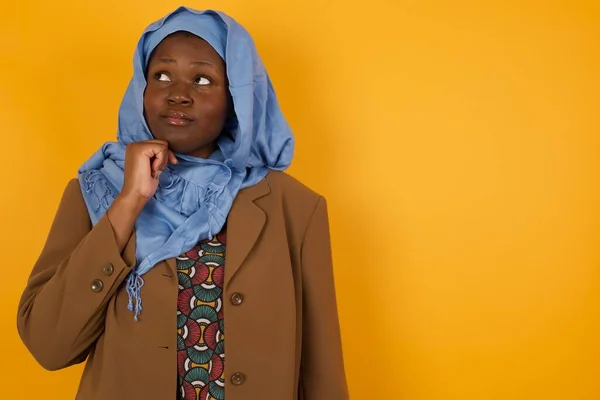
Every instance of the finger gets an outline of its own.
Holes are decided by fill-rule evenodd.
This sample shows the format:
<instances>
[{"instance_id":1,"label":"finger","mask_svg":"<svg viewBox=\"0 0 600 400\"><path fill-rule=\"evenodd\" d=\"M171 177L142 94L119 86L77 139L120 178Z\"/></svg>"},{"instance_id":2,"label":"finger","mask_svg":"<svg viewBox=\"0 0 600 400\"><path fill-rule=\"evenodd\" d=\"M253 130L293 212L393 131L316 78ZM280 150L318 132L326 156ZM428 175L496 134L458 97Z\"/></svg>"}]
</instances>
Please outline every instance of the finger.
<instances>
[{"instance_id":1,"label":"finger","mask_svg":"<svg viewBox=\"0 0 600 400\"><path fill-rule=\"evenodd\" d=\"M149 143L160 144L168 147L168 142L165 140L156 139L152 139L139 143Z\"/></svg>"},{"instance_id":2,"label":"finger","mask_svg":"<svg viewBox=\"0 0 600 400\"><path fill-rule=\"evenodd\" d=\"M173 164L178 164L178 160L175 155L171 150L168 150L169 161Z\"/></svg>"},{"instance_id":3,"label":"finger","mask_svg":"<svg viewBox=\"0 0 600 400\"><path fill-rule=\"evenodd\" d=\"M168 149L167 142L158 140L151 140L144 142L144 147L143 152L151 161L150 165L151 169L151 175L154 179L158 179L161 172L165 170L168 164L170 157L170 153L171 153Z\"/></svg>"},{"instance_id":4,"label":"finger","mask_svg":"<svg viewBox=\"0 0 600 400\"><path fill-rule=\"evenodd\" d=\"M160 150L159 148L159 150L155 152L152 159L151 166L152 176L157 179L158 173L158 172L164 170L165 164L165 162L167 158L167 153L164 149Z\"/></svg>"},{"instance_id":5,"label":"finger","mask_svg":"<svg viewBox=\"0 0 600 400\"><path fill-rule=\"evenodd\" d=\"M160 166L161 162L159 159L156 158L152 160L151 167L151 176L156 179L158 177L159 173L161 170Z\"/></svg>"},{"instance_id":6,"label":"finger","mask_svg":"<svg viewBox=\"0 0 600 400\"><path fill-rule=\"evenodd\" d=\"M173 152L169 150L167 141L155 139L153 140L146 141L146 143L151 144L155 144L160 147L157 149L153 147L153 157L161 159L162 163L160 164L159 169L164 170L167 166L169 162L176 164L178 161L175 156Z\"/></svg>"},{"instance_id":7,"label":"finger","mask_svg":"<svg viewBox=\"0 0 600 400\"><path fill-rule=\"evenodd\" d=\"M161 162L159 166L159 170L162 172L163 171L167 168L169 162L170 156L170 152L167 148L160 153L160 158Z\"/></svg>"},{"instance_id":8,"label":"finger","mask_svg":"<svg viewBox=\"0 0 600 400\"><path fill-rule=\"evenodd\" d=\"M166 152L168 149L167 145L157 142L151 142L147 141L149 142L144 142L142 147L141 148L141 152L146 156L149 158L153 158L158 156L161 152Z\"/></svg>"}]
</instances>

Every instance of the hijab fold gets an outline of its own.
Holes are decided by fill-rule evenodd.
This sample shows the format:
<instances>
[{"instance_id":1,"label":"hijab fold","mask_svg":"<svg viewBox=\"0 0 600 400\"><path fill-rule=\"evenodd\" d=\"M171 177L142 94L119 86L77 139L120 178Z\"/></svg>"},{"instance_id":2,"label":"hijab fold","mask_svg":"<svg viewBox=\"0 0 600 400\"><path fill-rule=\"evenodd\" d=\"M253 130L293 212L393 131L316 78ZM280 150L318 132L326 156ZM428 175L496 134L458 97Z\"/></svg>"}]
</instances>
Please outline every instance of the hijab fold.
<instances>
[{"instance_id":1,"label":"hijab fold","mask_svg":"<svg viewBox=\"0 0 600 400\"><path fill-rule=\"evenodd\" d=\"M134 72L119 109L117 142L107 142L81 166L78 172L78 178L91 220L94 225L102 218L123 186L124 174L125 148L129 143L154 139L144 118L143 96L146 85L145 72L151 53L164 38L177 31L187 31L207 41L225 62L235 114L226 124L227 133L220 136L217 150L206 159L176 153L179 164L171 165L160 175L157 192L148 202L135 223L136 239L136 265L127 279L126 285L129 296L129 309L137 320L142 310L141 291L144 283L143 276L159 262L182 254L204 239L211 238L221 231L237 194L241 189L255 185L264 178L269 170L285 170L291 163L294 147L293 135L281 111L271 82L250 35L244 28L226 14L214 10L199 11L184 7L180 7L148 26L138 42L134 56Z\"/></svg>"}]
</instances>

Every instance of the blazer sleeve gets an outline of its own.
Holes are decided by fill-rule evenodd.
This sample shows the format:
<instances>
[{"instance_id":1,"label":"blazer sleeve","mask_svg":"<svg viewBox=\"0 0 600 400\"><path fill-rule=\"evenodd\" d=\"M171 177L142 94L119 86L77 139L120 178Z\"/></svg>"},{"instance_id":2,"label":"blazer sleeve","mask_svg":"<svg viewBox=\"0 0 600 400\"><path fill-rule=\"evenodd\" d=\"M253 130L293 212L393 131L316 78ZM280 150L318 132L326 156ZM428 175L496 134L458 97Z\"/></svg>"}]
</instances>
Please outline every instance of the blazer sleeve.
<instances>
[{"instance_id":1,"label":"blazer sleeve","mask_svg":"<svg viewBox=\"0 0 600 400\"><path fill-rule=\"evenodd\" d=\"M42 251L32 270L18 307L17 326L22 341L40 365L49 370L58 370L85 360L95 342L103 331L105 315L108 301L126 277L135 262L135 250L129 242L122 255L118 247L111 224L105 215L93 228L77 179L73 179L67 185Z\"/></svg>"},{"instance_id":2,"label":"blazer sleeve","mask_svg":"<svg viewBox=\"0 0 600 400\"><path fill-rule=\"evenodd\" d=\"M306 400L347 400L349 396L345 374L335 289L331 250L327 207L325 199L321 197L318 202L306 230L301 253L303 288L303 331L301 373L301 383L302 397Z\"/></svg>"}]
</instances>

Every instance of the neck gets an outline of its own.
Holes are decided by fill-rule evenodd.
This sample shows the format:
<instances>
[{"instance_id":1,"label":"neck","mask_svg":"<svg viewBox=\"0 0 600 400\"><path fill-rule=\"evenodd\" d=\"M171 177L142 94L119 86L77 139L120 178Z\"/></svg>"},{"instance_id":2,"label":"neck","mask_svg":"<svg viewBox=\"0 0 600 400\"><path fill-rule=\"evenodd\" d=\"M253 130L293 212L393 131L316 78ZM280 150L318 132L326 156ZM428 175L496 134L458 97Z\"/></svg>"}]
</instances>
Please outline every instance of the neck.
<instances>
[{"instance_id":1,"label":"neck","mask_svg":"<svg viewBox=\"0 0 600 400\"><path fill-rule=\"evenodd\" d=\"M210 157L214 152L216 150L217 146L216 142L212 142L212 143L206 145L189 153L187 153L187 155L205 159Z\"/></svg>"}]
</instances>

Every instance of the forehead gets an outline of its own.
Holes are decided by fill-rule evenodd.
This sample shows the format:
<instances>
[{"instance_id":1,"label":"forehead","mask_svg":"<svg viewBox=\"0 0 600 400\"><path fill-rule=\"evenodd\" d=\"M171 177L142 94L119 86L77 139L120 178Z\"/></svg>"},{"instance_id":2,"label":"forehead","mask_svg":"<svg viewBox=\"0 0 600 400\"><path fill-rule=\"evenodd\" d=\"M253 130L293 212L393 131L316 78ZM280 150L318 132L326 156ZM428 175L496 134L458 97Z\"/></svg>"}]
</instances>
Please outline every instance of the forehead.
<instances>
[{"instance_id":1,"label":"forehead","mask_svg":"<svg viewBox=\"0 0 600 400\"><path fill-rule=\"evenodd\" d=\"M150 62L159 57L168 57L173 59L182 58L190 58L199 57L214 61L218 60L222 61L222 59L213 47L205 40L191 33L183 31L179 31L166 36L156 47L151 53Z\"/></svg>"}]
</instances>

